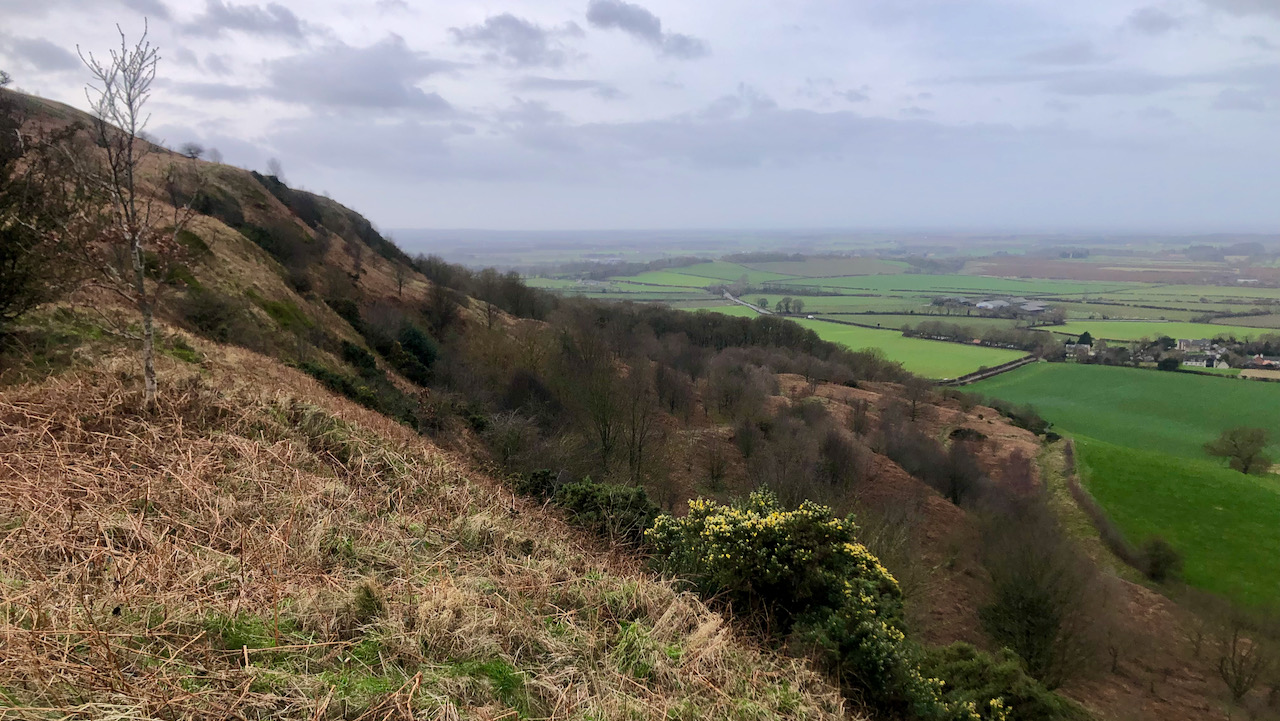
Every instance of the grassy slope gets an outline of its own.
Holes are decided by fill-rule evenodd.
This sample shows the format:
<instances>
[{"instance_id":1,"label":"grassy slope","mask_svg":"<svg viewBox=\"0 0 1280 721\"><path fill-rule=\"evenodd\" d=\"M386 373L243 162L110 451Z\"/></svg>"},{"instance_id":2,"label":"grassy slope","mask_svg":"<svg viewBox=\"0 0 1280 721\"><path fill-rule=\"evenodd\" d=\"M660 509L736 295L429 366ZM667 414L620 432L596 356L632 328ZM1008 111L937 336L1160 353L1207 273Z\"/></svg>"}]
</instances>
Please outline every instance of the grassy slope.
<instances>
[{"instance_id":1,"label":"grassy slope","mask_svg":"<svg viewBox=\"0 0 1280 721\"><path fill-rule=\"evenodd\" d=\"M938 379L958 377L974 371L983 366L995 366L1023 357L1023 352L903 337L899 332L865 328L815 320L802 320L795 321L817 332L823 339L843 344L852 349L879 348L889 360L902 362L907 370L928 377Z\"/></svg>"},{"instance_id":2,"label":"grassy slope","mask_svg":"<svg viewBox=\"0 0 1280 721\"><path fill-rule=\"evenodd\" d=\"M0 390L0 633L5 642L0 677L0 706L19 707L19 717L44 717L33 708L76 709L76 716L123 718L179 717L192 719L357 717L502 718L555 718L718 719L844 718L837 695L797 663L752 650L700 603L608 556L539 507L524 504L397 424L327 393L307 377L248 351L194 343L204 355L199 366L161 358L163 395L154 413L137 406L134 357L109 357L42 382Z\"/></svg>"},{"instance_id":3,"label":"grassy slope","mask_svg":"<svg viewBox=\"0 0 1280 721\"><path fill-rule=\"evenodd\" d=\"M1274 477L1257 478L1240 475L1205 455L1201 446L1227 427L1244 424L1273 428L1280 426L1280 386L1229 379L1110 367L1067 364L1038 364L973 385L973 390L1010 401L1035 405L1057 428L1077 437L1079 456L1088 486L1133 542L1155 534L1165 535L1186 558L1186 577L1191 583L1253 603L1271 600L1280 581L1280 529L1273 520L1280 517L1280 485Z\"/></svg>"}]
</instances>

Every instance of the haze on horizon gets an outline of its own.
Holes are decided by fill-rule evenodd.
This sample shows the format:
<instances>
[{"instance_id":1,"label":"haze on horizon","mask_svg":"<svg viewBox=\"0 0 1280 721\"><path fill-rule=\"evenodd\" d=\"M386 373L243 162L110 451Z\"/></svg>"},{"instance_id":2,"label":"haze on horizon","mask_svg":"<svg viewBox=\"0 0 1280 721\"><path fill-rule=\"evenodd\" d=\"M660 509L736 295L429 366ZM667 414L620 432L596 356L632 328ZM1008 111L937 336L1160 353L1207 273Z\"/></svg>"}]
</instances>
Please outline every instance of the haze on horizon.
<instances>
[{"instance_id":1,"label":"haze on horizon","mask_svg":"<svg viewBox=\"0 0 1280 721\"><path fill-rule=\"evenodd\" d=\"M114 22L136 39L146 17L164 58L153 102L152 134L172 146L193 140L218 149L229 163L261 169L276 156L290 184L329 194L385 227L524 229L756 228L1072 228L1189 232L1280 231L1280 3L1275 0L999 0L765 0L747 5L719 0L530 0L502 3L318 0L253 3L230 0L0 0L0 63L21 89L84 108L84 73L75 46L103 54L117 43Z\"/></svg>"}]
</instances>

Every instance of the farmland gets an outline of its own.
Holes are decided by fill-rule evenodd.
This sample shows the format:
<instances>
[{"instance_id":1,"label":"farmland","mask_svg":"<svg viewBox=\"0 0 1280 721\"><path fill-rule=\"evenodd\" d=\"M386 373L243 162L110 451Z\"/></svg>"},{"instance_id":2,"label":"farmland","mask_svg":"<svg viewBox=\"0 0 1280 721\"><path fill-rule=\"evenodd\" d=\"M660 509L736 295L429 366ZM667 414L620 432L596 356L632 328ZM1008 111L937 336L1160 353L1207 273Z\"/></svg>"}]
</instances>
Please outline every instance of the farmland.
<instances>
[{"instance_id":1,"label":"farmland","mask_svg":"<svg viewBox=\"0 0 1280 721\"><path fill-rule=\"evenodd\" d=\"M1220 336L1234 337L1239 340L1247 340L1268 332L1264 329L1213 324L1178 322L1094 321L1090 321L1070 321L1060 326L1053 327L1052 331L1073 336L1087 331L1095 338L1120 341L1131 341L1145 338L1154 339L1163 336L1175 338L1195 339L1200 338L1209 339Z\"/></svg>"},{"instance_id":2,"label":"farmland","mask_svg":"<svg viewBox=\"0 0 1280 721\"><path fill-rule=\"evenodd\" d=\"M844 325L826 321L800 319L798 323L817 332L822 339L842 344L854 350L879 349L890 360L901 362L907 370L931 378L940 379L958 377L975 371L984 366L991 367L1022 358L1024 352L904 337L900 332Z\"/></svg>"},{"instance_id":3,"label":"farmland","mask_svg":"<svg viewBox=\"0 0 1280 721\"><path fill-rule=\"evenodd\" d=\"M1039 267L1066 277L1045 278L999 277L975 273L998 269L1026 267L1027 260L967 261L963 267L970 272L922 273L900 260L860 256L794 257L757 262L710 261L681 266L677 263L624 275L595 275L593 280L556 276L531 278L530 284L564 294L591 298L665 304L690 310L713 310L744 317L753 311L723 299L723 289L730 288L751 304L764 299L772 308L785 298L801 301L803 310L793 312L823 337L856 349L877 348L912 371L934 378L956 377L985 366L999 365L1020 353L1011 351L901 337L901 328L932 320L973 328L975 332L1028 326L1028 318L990 317L973 307L979 300L1004 298L1037 300L1062 313L1066 323L1040 327L1066 340L1088 330L1093 337L1121 343L1164 336L1195 339L1231 336L1244 341L1270 331L1265 326L1280 325L1280 314L1262 315L1273 305L1280 309L1280 289L1240 285L1168 284L1146 282L1145 278L1183 272L1196 266L1178 261L1150 261L1149 268L1133 257L1090 261L1044 261ZM1207 315L1256 311L1233 326L1231 318L1221 318L1218 323L1191 322Z\"/></svg>"},{"instance_id":4,"label":"farmland","mask_svg":"<svg viewBox=\"0 0 1280 721\"><path fill-rule=\"evenodd\" d=\"M1083 477L1088 488L1135 544L1157 534L1169 540L1185 557L1188 582L1253 604L1271 600L1280 581L1280 529L1273 520L1280 516L1280 482L1274 476L1254 477L1239 474L1205 453L1202 446L1226 428L1243 425L1280 429L1280 385L1175 373L1077 364L1036 364L971 386L986 396L1035 406L1056 429L1075 438Z\"/></svg>"}]
</instances>

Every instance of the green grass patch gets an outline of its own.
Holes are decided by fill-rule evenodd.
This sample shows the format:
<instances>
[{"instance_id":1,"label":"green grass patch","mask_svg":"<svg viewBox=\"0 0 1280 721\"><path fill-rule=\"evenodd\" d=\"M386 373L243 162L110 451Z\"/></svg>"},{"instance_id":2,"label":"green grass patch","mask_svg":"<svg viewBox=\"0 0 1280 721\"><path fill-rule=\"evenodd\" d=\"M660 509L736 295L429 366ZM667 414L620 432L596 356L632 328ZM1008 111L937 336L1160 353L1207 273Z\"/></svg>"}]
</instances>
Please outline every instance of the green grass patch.
<instances>
[{"instance_id":1,"label":"green grass patch","mask_svg":"<svg viewBox=\"0 0 1280 721\"><path fill-rule=\"evenodd\" d=\"M1018 351L903 337L900 332L851 326L819 320L801 319L794 321L816 332L825 340L842 344L854 350L879 349L888 360L901 362L908 371L934 379L954 378L976 371L982 367L993 367L1022 358L1026 354Z\"/></svg>"},{"instance_id":2,"label":"green grass patch","mask_svg":"<svg viewBox=\"0 0 1280 721\"><path fill-rule=\"evenodd\" d=\"M1228 428L1244 425L1280 430L1280 384L1251 382L1186 373L1174 373L1118 367L1064 363L1038 363L972 385L972 390L1011 402L1034 405L1042 416L1067 432L1098 438L1118 445L1149 450L1187 458L1210 460L1201 447ZM1276 436L1271 450L1280 453L1280 436Z\"/></svg>"},{"instance_id":3,"label":"green grass patch","mask_svg":"<svg viewBox=\"0 0 1280 721\"><path fill-rule=\"evenodd\" d=\"M1244 425L1275 429L1280 427L1280 385L1191 374L1090 365L1037 363L971 386L974 391L1011 402L1031 404L1059 430L1076 438L1081 474L1087 486L1134 545L1154 535L1164 536L1184 557L1184 577L1189 583L1253 605L1274 600L1280 572L1280 478L1247 476L1226 468L1225 463L1204 453L1202 445L1227 428Z\"/></svg>"},{"instance_id":4,"label":"green grass patch","mask_svg":"<svg viewBox=\"0 0 1280 721\"><path fill-rule=\"evenodd\" d=\"M1275 522L1280 516L1280 482L1274 477L1247 476L1209 461L1192 460L1152 451L1120 446L1077 435L1078 456L1086 486L1135 545L1156 534L1165 538L1184 558L1184 578L1188 583L1256 606L1273 602L1280 582L1280 529Z\"/></svg>"}]
</instances>

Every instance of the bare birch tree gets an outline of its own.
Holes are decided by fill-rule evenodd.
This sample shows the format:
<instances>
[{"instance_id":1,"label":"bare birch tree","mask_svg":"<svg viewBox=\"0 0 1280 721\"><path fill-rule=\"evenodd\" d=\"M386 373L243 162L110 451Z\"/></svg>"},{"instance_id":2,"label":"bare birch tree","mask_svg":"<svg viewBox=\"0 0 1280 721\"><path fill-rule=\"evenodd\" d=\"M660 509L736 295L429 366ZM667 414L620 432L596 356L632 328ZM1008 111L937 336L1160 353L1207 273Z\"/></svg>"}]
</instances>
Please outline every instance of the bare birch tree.
<instances>
[{"instance_id":1,"label":"bare birch tree","mask_svg":"<svg viewBox=\"0 0 1280 721\"><path fill-rule=\"evenodd\" d=\"M147 28L133 46L119 27L120 47L104 59L80 50L80 57L93 77L85 91L95 119L91 132L100 152L80 169L84 180L102 198L104 231L84 241L85 255L98 274L99 284L136 308L142 320L142 336L124 331L124 335L141 340L144 378L144 400L149 407L158 395L155 365L155 310L163 283L148 279L163 279L180 246L176 239L194 214L190 207L198 194L198 177L194 193L182 169L171 162L163 180L169 203L162 203L144 189L141 176L144 160L157 150L144 136L151 115L146 111L160 56L147 37Z\"/></svg>"}]
</instances>

